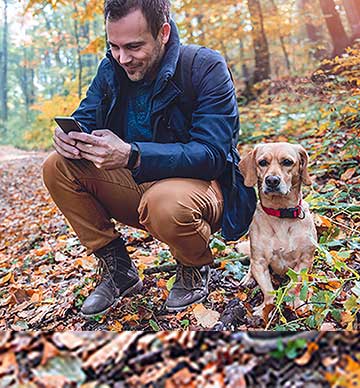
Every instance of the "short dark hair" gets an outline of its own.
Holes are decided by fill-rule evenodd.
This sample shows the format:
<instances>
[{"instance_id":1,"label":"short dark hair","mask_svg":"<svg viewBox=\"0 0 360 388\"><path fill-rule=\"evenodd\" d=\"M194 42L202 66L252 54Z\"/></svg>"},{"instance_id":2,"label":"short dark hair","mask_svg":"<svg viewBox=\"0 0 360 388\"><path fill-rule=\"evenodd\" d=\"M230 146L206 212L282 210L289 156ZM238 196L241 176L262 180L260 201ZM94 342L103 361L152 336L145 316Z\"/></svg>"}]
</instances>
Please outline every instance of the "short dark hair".
<instances>
[{"instance_id":1,"label":"short dark hair","mask_svg":"<svg viewBox=\"0 0 360 388\"><path fill-rule=\"evenodd\" d=\"M170 21L170 0L105 0L104 11L105 20L116 21L126 16L133 11L140 9L144 16L154 38L156 38L163 24Z\"/></svg>"}]
</instances>

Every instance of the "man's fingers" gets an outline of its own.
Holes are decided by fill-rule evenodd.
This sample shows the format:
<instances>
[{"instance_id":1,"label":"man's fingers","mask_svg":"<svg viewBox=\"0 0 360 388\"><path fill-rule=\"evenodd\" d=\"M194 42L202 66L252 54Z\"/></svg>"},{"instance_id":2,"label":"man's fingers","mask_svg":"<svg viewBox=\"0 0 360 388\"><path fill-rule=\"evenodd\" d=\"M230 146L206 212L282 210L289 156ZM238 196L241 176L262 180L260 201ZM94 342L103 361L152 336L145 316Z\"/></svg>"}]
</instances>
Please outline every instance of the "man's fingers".
<instances>
[{"instance_id":1,"label":"man's fingers","mask_svg":"<svg viewBox=\"0 0 360 388\"><path fill-rule=\"evenodd\" d=\"M101 157L105 156L105 149L102 147L97 147L87 143L83 143L79 141L79 142L76 143L76 148L82 152L84 152L92 155Z\"/></svg>"},{"instance_id":2,"label":"man's fingers","mask_svg":"<svg viewBox=\"0 0 360 388\"><path fill-rule=\"evenodd\" d=\"M81 157L94 163L96 167L101 168L103 162L101 158L95 155L85 152L81 152Z\"/></svg>"},{"instance_id":3,"label":"man's fingers","mask_svg":"<svg viewBox=\"0 0 360 388\"><path fill-rule=\"evenodd\" d=\"M71 132L70 134L69 132L69 137L74 140L93 145L94 146L99 146L103 144L103 141L97 136L92 135L83 133L75 132Z\"/></svg>"},{"instance_id":4,"label":"man's fingers","mask_svg":"<svg viewBox=\"0 0 360 388\"><path fill-rule=\"evenodd\" d=\"M79 155L74 155L65 151L54 142L54 144L53 144L56 151L58 153L62 156L66 158L73 159L81 159L81 156Z\"/></svg>"},{"instance_id":5,"label":"man's fingers","mask_svg":"<svg viewBox=\"0 0 360 388\"><path fill-rule=\"evenodd\" d=\"M106 129L100 129L92 131L92 135L99 136L97 137L102 137L113 133L110 130Z\"/></svg>"},{"instance_id":6,"label":"man's fingers","mask_svg":"<svg viewBox=\"0 0 360 388\"><path fill-rule=\"evenodd\" d=\"M57 151L59 148L64 153L68 154L67 155L66 157L70 157L68 155L69 155L74 158L79 157L80 153L80 151L76 148L62 141L60 138L55 137L53 138L54 142L54 147L56 144L57 148L56 147ZM58 151L60 154L61 152Z\"/></svg>"},{"instance_id":7,"label":"man's fingers","mask_svg":"<svg viewBox=\"0 0 360 388\"><path fill-rule=\"evenodd\" d=\"M59 139L63 142L73 146L75 145L75 140L71 139L66 133L61 130L61 128L57 127L55 129L54 137Z\"/></svg>"}]
</instances>

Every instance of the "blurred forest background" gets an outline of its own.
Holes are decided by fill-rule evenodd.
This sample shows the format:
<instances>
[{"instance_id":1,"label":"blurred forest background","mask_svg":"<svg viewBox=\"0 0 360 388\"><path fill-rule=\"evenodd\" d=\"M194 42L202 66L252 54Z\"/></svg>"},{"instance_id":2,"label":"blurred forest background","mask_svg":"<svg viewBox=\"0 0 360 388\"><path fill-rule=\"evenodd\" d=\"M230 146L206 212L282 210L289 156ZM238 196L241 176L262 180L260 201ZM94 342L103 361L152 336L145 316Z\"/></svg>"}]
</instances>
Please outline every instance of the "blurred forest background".
<instances>
[{"instance_id":1,"label":"blurred forest background","mask_svg":"<svg viewBox=\"0 0 360 388\"><path fill-rule=\"evenodd\" d=\"M54 115L70 115L84 94L106 49L106 40L102 12L103 2L95 0L82 1L66 0L1 0L0 33L0 138L2 144L12 144L22 148L50 148ZM302 77L310 74L318 67L321 60L337 56L360 35L360 1L356 0L199 0L173 0L172 5L172 14L179 27L183 43L197 43L220 51L225 57L234 77L240 104L244 105L256 97L257 84L270 79L289 79ZM243 133L254 130L254 125L243 125Z\"/></svg>"}]
</instances>

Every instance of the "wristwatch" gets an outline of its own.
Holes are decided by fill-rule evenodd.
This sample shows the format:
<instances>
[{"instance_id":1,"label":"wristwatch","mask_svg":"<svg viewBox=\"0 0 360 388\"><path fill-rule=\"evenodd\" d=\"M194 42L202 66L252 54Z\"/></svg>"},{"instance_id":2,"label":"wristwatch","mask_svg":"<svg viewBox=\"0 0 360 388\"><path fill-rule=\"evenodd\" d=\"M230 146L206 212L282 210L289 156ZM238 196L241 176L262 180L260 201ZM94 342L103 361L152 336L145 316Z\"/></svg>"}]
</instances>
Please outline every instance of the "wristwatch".
<instances>
[{"instance_id":1,"label":"wristwatch","mask_svg":"<svg viewBox=\"0 0 360 388\"><path fill-rule=\"evenodd\" d=\"M135 166L135 165L138 160L140 154L139 147L134 143L130 143L131 147L130 153L128 161L126 168L130 170L132 170Z\"/></svg>"}]
</instances>

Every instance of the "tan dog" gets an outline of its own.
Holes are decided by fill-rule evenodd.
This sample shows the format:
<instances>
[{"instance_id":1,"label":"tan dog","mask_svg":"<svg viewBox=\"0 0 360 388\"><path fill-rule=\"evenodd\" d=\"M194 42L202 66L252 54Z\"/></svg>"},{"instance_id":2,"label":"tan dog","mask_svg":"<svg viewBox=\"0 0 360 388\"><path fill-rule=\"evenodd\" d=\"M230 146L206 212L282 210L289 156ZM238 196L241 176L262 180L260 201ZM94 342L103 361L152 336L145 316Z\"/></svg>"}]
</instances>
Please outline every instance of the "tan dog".
<instances>
[{"instance_id":1,"label":"tan dog","mask_svg":"<svg viewBox=\"0 0 360 388\"><path fill-rule=\"evenodd\" d=\"M308 156L303 146L284 143L273 143L271 144L260 144L241 161L239 166L241 172L244 177L246 186L251 187L257 183L260 202L257 206L249 232L250 242L250 267L249 272L242 282L242 286L248 283L252 275L259 285L264 295L264 302L254 310L254 314L261 316L265 305L273 303L274 297L270 292L274 291L270 276L269 267L276 273L282 275L290 268L298 272L302 269L312 267L315 248L316 230L308 205L302 198L301 183L311 185L311 179L307 172ZM294 305L298 307L300 301L297 297Z\"/></svg>"}]
</instances>

